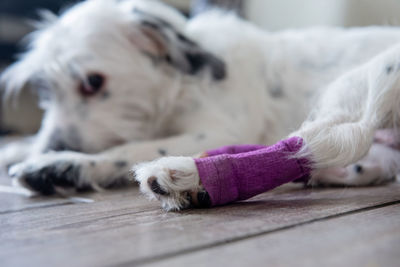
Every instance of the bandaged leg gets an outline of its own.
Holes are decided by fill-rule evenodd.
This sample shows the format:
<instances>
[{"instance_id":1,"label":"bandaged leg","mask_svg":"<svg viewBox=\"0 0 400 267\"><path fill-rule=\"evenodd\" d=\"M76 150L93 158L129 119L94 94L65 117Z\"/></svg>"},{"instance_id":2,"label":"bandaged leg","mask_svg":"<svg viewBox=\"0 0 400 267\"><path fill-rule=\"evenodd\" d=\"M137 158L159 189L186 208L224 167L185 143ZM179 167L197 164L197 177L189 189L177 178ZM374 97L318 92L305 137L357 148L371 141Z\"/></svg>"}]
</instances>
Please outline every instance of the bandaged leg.
<instances>
[{"instance_id":1,"label":"bandaged leg","mask_svg":"<svg viewBox=\"0 0 400 267\"><path fill-rule=\"evenodd\" d=\"M264 145L234 145L230 146L226 146L222 147L216 149L208 150L201 155L201 157L208 157L215 156L223 154L236 154L254 151L260 149L266 148L266 146Z\"/></svg>"},{"instance_id":2,"label":"bandaged leg","mask_svg":"<svg viewBox=\"0 0 400 267\"><path fill-rule=\"evenodd\" d=\"M252 197L258 194L265 192L285 183L300 179L307 179L311 171L308 159L292 157L303 147L303 140L298 137L294 137L280 142L272 146L268 146L252 145L224 147L216 150L207 151L207 157L195 159L196 164L202 185L209 194L212 206L217 206L240 200L244 200Z\"/></svg>"}]
</instances>

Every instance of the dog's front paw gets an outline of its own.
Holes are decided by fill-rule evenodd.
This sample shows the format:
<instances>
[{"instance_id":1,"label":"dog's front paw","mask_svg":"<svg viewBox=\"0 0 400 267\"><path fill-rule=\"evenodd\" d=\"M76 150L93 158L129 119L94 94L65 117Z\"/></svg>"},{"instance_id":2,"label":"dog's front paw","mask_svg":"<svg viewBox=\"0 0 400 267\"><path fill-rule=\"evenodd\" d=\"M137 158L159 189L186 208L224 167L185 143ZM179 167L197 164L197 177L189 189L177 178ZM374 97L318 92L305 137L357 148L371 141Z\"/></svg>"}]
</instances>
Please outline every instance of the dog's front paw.
<instances>
[{"instance_id":1,"label":"dog's front paw","mask_svg":"<svg viewBox=\"0 0 400 267\"><path fill-rule=\"evenodd\" d=\"M207 193L201 185L199 175L193 158L189 157L165 157L154 161L146 163L142 163L135 166L133 170L136 179L140 184L140 188L142 192L152 199L156 199L160 200L163 208L168 211L173 210L179 210L191 207L191 206L200 207L206 207L210 206L210 199Z\"/></svg>"},{"instance_id":2,"label":"dog's front paw","mask_svg":"<svg viewBox=\"0 0 400 267\"><path fill-rule=\"evenodd\" d=\"M9 171L9 175L14 179L14 183L44 195L49 195L69 189L76 189L80 190L92 187L92 185L88 179L83 175L87 168L88 168L86 160L81 158L75 153L64 152L62 153L58 153L41 155L18 164L12 166Z\"/></svg>"}]
</instances>

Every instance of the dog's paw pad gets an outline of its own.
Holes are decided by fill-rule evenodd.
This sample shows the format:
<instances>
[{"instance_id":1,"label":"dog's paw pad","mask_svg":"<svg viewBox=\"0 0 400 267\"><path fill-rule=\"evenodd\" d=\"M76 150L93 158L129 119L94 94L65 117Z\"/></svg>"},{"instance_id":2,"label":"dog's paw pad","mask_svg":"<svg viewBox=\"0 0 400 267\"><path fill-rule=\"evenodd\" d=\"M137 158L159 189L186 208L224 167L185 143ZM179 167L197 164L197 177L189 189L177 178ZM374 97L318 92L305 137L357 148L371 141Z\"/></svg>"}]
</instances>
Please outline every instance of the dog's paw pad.
<instances>
[{"instance_id":1,"label":"dog's paw pad","mask_svg":"<svg viewBox=\"0 0 400 267\"><path fill-rule=\"evenodd\" d=\"M170 194L164 190L160 185L158 182L156 177L152 176L147 180L148 186L151 190L152 192L156 194L166 196Z\"/></svg>"}]
</instances>

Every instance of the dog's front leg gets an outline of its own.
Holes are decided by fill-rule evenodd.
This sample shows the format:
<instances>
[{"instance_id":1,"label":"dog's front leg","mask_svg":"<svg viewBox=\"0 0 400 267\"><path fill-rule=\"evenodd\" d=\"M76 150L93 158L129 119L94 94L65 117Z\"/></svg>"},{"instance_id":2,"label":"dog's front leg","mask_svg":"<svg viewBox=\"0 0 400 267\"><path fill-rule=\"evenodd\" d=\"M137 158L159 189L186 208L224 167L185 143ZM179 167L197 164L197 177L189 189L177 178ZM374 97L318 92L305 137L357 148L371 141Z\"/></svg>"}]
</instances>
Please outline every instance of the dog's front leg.
<instances>
[{"instance_id":1,"label":"dog's front leg","mask_svg":"<svg viewBox=\"0 0 400 267\"><path fill-rule=\"evenodd\" d=\"M109 186L122 179L126 179L132 166L139 162L151 160L162 156L169 155L189 156L212 147L234 143L236 140L230 140L228 136L221 134L195 133L146 142L130 143L93 155L74 152L52 152L36 156L16 165L12 166L9 173L15 180L19 184L33 190L47 195L55 193L59 190L72 189L97 188Z\"/></svg>"}]
</instances>

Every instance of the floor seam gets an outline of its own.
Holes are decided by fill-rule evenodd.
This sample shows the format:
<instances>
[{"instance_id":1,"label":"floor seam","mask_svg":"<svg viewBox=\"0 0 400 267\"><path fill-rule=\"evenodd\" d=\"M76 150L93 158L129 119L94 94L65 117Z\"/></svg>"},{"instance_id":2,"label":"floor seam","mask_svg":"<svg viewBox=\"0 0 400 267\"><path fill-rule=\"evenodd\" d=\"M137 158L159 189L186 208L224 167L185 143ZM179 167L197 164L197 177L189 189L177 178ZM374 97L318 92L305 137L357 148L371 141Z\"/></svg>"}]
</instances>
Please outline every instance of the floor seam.
<instances>
[{"instance_id":1,"label":"floor seam","mask_svg":"<svg viewBox=\"0 0 400 267\"><path fill-rule=\"evenodd\" d=\"M162 260L197 252L237 242L254 238L265 235L296 228L297 227L333 219L343 217L354 214L365 212L372 210L390 206L400 204L400 199L398 200L392 201L368 207L361 208L348 211L340 213L317 218L307 221L285 226L256 233L247 235L242 237L238 237L222 241L216 242L212 244L208 244L181 250L180 251L161 254L155 257L138 259L116 265L121 267L126 266L132 266L145 265L158 262Z\"/></svg>"}]
</instances>

